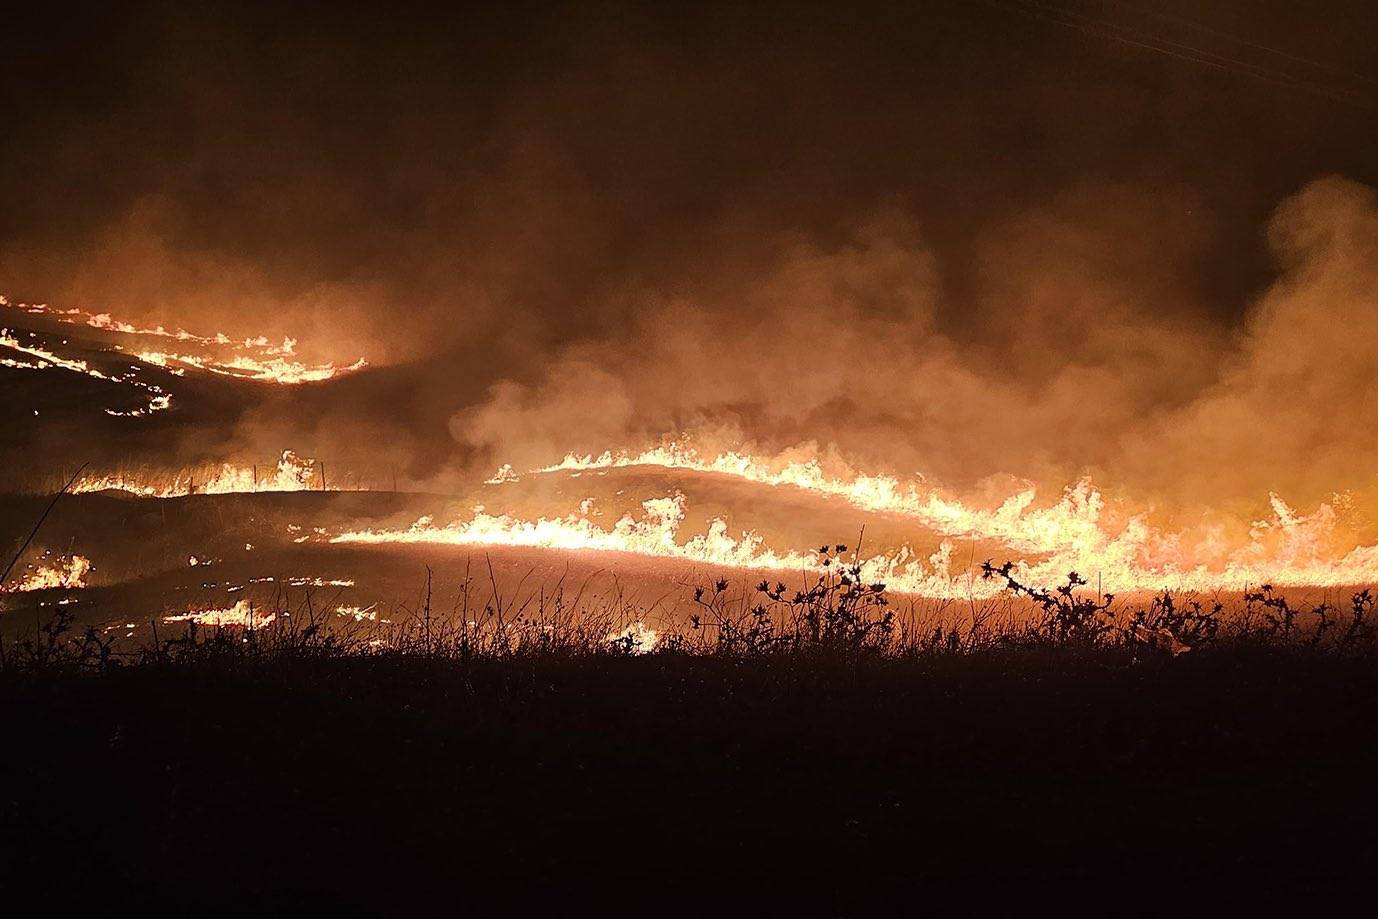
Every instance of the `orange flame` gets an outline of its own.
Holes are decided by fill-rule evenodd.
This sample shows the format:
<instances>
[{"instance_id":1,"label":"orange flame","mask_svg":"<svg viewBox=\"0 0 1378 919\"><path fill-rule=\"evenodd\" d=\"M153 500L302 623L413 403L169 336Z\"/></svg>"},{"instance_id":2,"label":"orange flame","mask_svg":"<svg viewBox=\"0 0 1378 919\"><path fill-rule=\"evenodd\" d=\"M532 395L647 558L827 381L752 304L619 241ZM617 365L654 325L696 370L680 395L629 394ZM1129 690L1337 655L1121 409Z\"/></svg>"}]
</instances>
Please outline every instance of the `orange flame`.
<instances>
[{"instance_id":1,"label":"orange flame","mask_svg":"<svg viewBox=\"0 0 1378 919\"><path fill-rule=\"evenodd\" d=\"M693 535L682 543L677 539L685 514L685 497L677 494L642 502L643 516L639 519L627 513L608 529L591 520L592 498L581 502L581 512L562 517L524 521L505 515L491 516L479 505L470 521L435 527L431 517L424 517L405 530L367 530L343 532L329 539L332 543L487 545L628 553L740 569L805 571L819 568L815 556L791 551L780 553L764 547L762 537L748 530L733 536L722 518L711 519L705 532ZM952 546L946 545L925 564L906 550L893 557L869 559L863 565L863 577L869 581L885 581L897 589L934 596L965 595L971 584L958 585L946 570Z\"/></svg>"},{"instance_id":2,"label":"orange flame","mask_svg":"<svg viewBox=\"0 0 1378 919\"><path fill-rule=\"evenodd\" d=\"M199 610L191 610L184 613L164 616L164 622L193 622L199 625L208 625L218 627L264 627L273 623L276 619L276 614L270 611L266 613L255 610L249 601L241 599L229 608L215 608Z\"/></svg>"},{"instance_id":3,"label":"orange flame","mask_svg":"<svg viewBox=\"0 0 1378 919\"><path fill-rule=\"evenodd\" d=\"M25 592L56 588L74 589L86 587L86 576L91 569L91 561L80 554L57 558L52 564L40 564L14 585L6 589L12 592Z\"/></svg>"},{"instance_id":4,"label":"orange flame","mask_svg":"<svg viewBox=\"0 0 1378 919\"><path fill-rule=\"evenodd\" d=\"M186 471L155 481L153 477L119 474L84 476L72 486L72 493L86 493L110 490L123 491L146 497L180 497L192 494L217 494L302 491L322 488L316 460L301 457L290 450L285 450L276 466L261 469L224 463L214 473L198 478Z\"/></svg>"},{"instance_id":5,"label":"orange flame","mask_svg":"<svg viewBox=\"0 0 1378 919\"><path fill-rule=\"evenodd\" d=\"M180 344L177 350L143 347L128 349L138 360L179 375L189 368L245 380L290 385L327 380L365 368L368 362L361 358L343 367L332 363L310 365L294 359L297 341L289 336L276 346L263 336L236 340L222 333L211 336L200 335L181 329L169 330L161 326L144 328L112 318L109 313L92 313L76 308L61 310L40 304L13 304L0 295L0 307L8 307L66 324L83 325L106 332L138 339L169 339ZM55 356L45 352L39 355L59 366L64 366ZM113 351L126 351L122 345L113 345ZM189 353L191 348L200 349L203 353Z\"/></svg>"},{"instance_id":6,"label":"orange flame","mask_svg":"<svg viewBox=\"0 0 1378 919\"><path fill-rule=\"evenodd\" d=\"M89 366L85 361L64 358L35 343L23 344L7 329L0 328L0 346L34 358L31 362L10 358L0 359L0 365L18 369L43 370L53 368L81 374L97 379L134 386L144 390L148 393L148 403L145 408L123 411L105 409L106 413L115 416L139 417L170 408L172 400L170 395L159 386L139 379L131 373L111 375Z\"/></svg>"},{"instance_id":7,"label":"orange flame","mask_svg":"<svg viewBox=\"0 0 1378 919\"><path fill-rule=\"evenodd\" d=\"M903 516L944 539L935 554L920 560L910 548L867 562L866 578L886 581L893 589L933 596L969 596L994 590L974 582L969 566L953 567L954 539L992 541L1014 553L1035 557L1018 563L1019 575L1032 582L1058 582L1072 569L1097 578L1107 590L1186 590L1235 589L1267 581L1287 585L1332 586L1371 583L1378 579L1378 545L1344 548L1334 507L1324 503L1310 514L1299 514L1276 494L1270 496L1271 518L1255 521L1242 541L1227 546L1218 532L1204 526L1195 531L1167 532L1150 525L1142 514L1112 522L1102 492L1086 478L1067 487L1053 506L1036 507L1037 490L1030 486L1010 494L993 510L978 509L942 494L922 481L859 473L844 477L827 476L819 463L765 459L734 451L705 459L689 447L674 442L639 454L607 452L597 457L568 455L560 463L534 470L533 474L646 466L724 475L772 487L792 487L843 500L862 510ZM752 532L732 539L723 520L713 520L708 532L679 544L675 534L684 517L682 495L645 502L645 519L623 518L609 531L582 515L527 521L477 511L472 520L435 528L427 518L407 530L345 533L336 541L489 544L627 552L744 568L808 568L813 561L794 552L773 552ZM487 483L500 484L520 478L506 465Z\"/></svg>"},{"instance_id":8,"label":"orange flame","mask_svg":"<svg viewBox=\"0 0 1378 919\"><path fill-rule=\"evenodd\" d=\"M909 517L940 536L997 541L1015 552L1046 555L1049 559L1024 571L1027 576L1058 579L1069 570L1094 573L1119 590L1170 587L1185 589L1233 588L1270 579L1277 583L1331 586L1378 581L1378 546L1360 546L1337 553L1339 519L1332 506L1323 503L1311 515L1298 515L1278 494L1269 495L1273 518L1253 522L1246 542L1230 549L1219 546L1216 533L1162 533L1138 514L1115 526L1107 518L1104 495L1087 478L1070 485L1052 507L1035 507L1037 492L1031 485L1010 495L993 510L974 509L959 500L941 494L920 479L905 482L894 477L855 473L847 478L829 477L818 462L778 461L730 451L706 460L691 447L674 442L637 454L606 452L598 457L567 455L561 462L534 472L598 470L633 466L652 466L726 475L764 485L794 487L843 500L860 509Z\"/></svg>"}]
</instances>

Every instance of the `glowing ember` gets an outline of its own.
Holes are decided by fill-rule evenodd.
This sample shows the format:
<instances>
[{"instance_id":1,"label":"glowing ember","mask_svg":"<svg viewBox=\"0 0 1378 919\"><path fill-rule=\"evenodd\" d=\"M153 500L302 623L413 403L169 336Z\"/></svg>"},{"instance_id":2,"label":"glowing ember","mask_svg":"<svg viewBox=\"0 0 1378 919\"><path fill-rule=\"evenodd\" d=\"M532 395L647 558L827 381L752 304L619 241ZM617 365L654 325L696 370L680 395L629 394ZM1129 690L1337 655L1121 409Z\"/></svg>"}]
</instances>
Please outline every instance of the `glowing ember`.
<instances>
[{"instance_id":1,"label":"glowing ember","mask_svg":"<svg viewBox=\"0 0 1378 919\"><path fill-rule=\"evenodd\" d=\"M52 563L42 563L34 567L21 579L5 589L12 592L24 592L56 588L84 588L86 584L86 576L91 569L91 561L80 554L56 558Z\"/></svg>"},{"instance_id":2,"label":"glowing ember","mask_svg":"<svg viewBox=\"0 0 1378 919\"><path fill-rule=\"evenodd\" d=\"M351 579L327 579L319 577L292 577L284 579L283 583L292 586L337 587L355 587L355 581Z\"/></svg>"}]
</instances>

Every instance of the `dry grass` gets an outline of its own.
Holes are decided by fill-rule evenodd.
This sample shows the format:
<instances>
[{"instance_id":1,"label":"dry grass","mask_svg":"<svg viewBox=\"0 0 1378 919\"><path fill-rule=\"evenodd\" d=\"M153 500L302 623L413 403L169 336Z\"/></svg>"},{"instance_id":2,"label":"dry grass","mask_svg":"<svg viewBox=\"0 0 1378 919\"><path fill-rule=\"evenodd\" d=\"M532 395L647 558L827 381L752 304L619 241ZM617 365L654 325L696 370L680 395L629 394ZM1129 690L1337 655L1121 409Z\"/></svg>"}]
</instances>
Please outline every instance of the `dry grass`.
<instances>
[{"instance_id":1,"label":"dry grass","mask_svg":"<svg viewBox=\"0 0 1378 919\"><path fill-rule=\"evenodd\" d=\"M0 644L0 672L93 671L139 664L216 660L383 656L465 662L477 659L592 658L644 655L763 659L921 659L939 656L969 656L1010 649L1095 652L1120 661L1205 652L1223 645L1302 647L1326 653L1365 653L1375 650L1374 595L1367 589L1354 593L1345 608L1328 603L1294 604L1270 585L1243 594L1238 604L1178 597L1166 592L1137 603L1119 603L1114 595L1091 592L1077 572L1051 589L1022 584L1010 564L984 564L983 576L1001 581L1003 592L982 602L895 600L883 584L862 582L862 560L839 545L818 549L822 572L795 591L766 580L753 586L722 579L693 588L695 611L684 628L670 628L620 590L590 597L584 585L541 586L504 598L489 566L476 574L471 566L454 589L448 609L437 608L430 569L416 604L395 606L387 618L353 621L316 602L310 590L256 609L247 626L152 625L152 640L126 648L93 627L77 630L71 613L61 609L7 646Z\"/></svg>"}]
</instances>

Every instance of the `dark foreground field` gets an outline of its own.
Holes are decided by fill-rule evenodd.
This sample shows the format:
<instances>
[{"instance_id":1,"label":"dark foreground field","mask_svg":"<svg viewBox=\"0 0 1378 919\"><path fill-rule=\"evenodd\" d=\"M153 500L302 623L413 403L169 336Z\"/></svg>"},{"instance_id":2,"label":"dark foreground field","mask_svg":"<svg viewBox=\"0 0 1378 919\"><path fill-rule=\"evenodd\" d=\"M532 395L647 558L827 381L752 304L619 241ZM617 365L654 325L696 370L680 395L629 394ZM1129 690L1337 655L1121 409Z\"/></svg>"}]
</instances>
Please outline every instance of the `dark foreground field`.
<instances>
[{"instance_id":1,"label":"dark foreground field","mask_svg":"<svg viewBox=\"0 0 1378 919\"><path fill-rule=\"evenodd\" d=\"M8 903L36 900L55 909L81 899L128 906L274 908L314 902L389 914L428 904L450 915L542 901L572 910L576 900L657 913L699 899L726 913L921 910L939 890L975 903L990 895L1019 896L1031 882L1119 891L1104 905L1116 913L1146 902L1180 902L1203 879L1223 891L1257 892L1279 882L1330 884L1367 877L1378 853L1374 718L1378 695L1375 654L1240 642L1173 657L1108 649L1021 647L899 658L799 652L752 659L682 653L520 656L466 661L409 655L221 654L114 668L100 674L9 672L0 682L2 871Z\"/></svg>"}]
</instances>

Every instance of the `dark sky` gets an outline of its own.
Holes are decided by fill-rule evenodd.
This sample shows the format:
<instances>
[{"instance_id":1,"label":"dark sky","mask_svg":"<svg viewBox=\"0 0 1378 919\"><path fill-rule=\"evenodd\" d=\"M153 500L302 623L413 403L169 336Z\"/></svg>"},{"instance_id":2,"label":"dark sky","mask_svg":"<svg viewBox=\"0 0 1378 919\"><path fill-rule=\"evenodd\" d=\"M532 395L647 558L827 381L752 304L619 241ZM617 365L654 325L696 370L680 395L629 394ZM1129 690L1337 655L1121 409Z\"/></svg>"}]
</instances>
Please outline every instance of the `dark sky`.
<instances>
[{"instance_id":1,"label":"dark sky","mask_svg":"<svg viewBox=\"0 0 1378 919\"><path fill-rule=\"evenodd\" d=\"M44 259L5 259L5 283L26 298L58 298L78 253L140 206L174 250L248 259L280 299L319 282L379 284L427 305L448 300L474 277L452 261L498 245L523 250L518 270L484 250L483 284L508 285L504 294L579 314L611 275L680 270L687 254L702 259L723 227L825 234L879 205L896 204L916 213L928 244L943 251L946 281L959 287L972 238L995 219L1045 201L1074 183L1100 179L1188 190L1213 217L1203 276L1216 307L1227 312L1266 277L1260 227L1278 201L1318 174L1333 172L1371 183L1378 168L1378 79L1372 72L1378 17L1371 4L1193 3L943 1L917 4L839 5L512 4L443 11L401 2L373 6L144 4L39 6L6 21L0 100L7 124L0 159L0 246L34 248ZM1146 36L1171 53L1188 47L1246 64L1222 70L1131 45ZM157 309L123 302L112 288L110 307Z\"/></svg>"},{"instance_id":2,"label":"dark sky","mask_svg":"<svg viewBox=\"0 0 1378 919\"><path fill-rule=\"evenodd\" d=\"M1065 423L1062 388L1111 365L1087 350L1107 347L1088 326L1108 316L1124 398L1089 415L1087 430L1188 403L1221 377L1212 364L1279 271L1265 236L1273 211L1315 179L1336 174L1361 187L1378 184L1378 7L1349 3L1010 0L905 4L510 4L454 9L413 5L36 4L4 20L0 89L0 289L14 297L241 333L295 334L336 356L425 364L423 389L451 422L443 437L465 449L512 449L505 418L525 416L541 450L564 448L553 414L582 429L581 393L609 389L586 369L609 373L626 404L600 405L599 437L723 422L782 440L831 439L848 407L866 401L864 429L898 431L921 460L992 399L1022 407L1037 425ZM801 343L766 333L828 323L835 313L861 332L881 324L880 360L944 352L943 398L885 400L838 384L856 363L852 344L832 346L791 364ZM674 399L643 359L660 334L672 338L674 360L728 380ZM773 395L810 371L822 368L820 390L785 409ZM1041 445L1020 459L1023 465L1075 463ZM751 379L752 349L769 351L770 381ZM1086 463L1111 461L1078 439ZM708 353L717 338L733 339L725 358ZM971 451L957 450L946 466L967 468ZM980 388L960 374L982 365Z\"/></svg>"}]
</instances>

